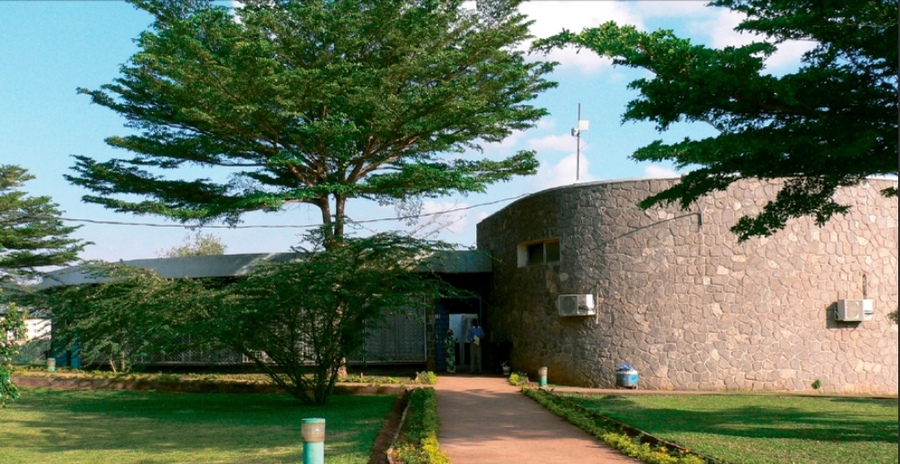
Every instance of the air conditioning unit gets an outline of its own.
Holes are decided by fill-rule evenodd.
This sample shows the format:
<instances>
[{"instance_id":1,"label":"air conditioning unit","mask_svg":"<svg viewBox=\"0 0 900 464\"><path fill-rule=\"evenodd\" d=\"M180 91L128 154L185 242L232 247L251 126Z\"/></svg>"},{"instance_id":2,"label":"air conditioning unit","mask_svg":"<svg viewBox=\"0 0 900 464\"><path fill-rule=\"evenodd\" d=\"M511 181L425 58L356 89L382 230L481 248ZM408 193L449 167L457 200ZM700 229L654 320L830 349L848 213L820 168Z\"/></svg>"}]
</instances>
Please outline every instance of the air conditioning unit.
<instances>
[{"instance_id":1,"label":"air conditioning unit","mask_svg":"<svg viewBox=\"0 0 900 464\"><path fill-rule=\"evenodd\" d=\"M563 317L574 316L590 316L595 315L594 307L595 307L594 299L592 294L570 294L566 295L559 295L557 303L559 316Z\"/></svg>"},{"instance_id":2,"label":"air conditioning unit","mask_svg":"<svg viewBox=\"0 0 900 464\"><path fill-rule=\"evenodd\" d=\"M835 318L836 320L852 322L868 321L872 319L873 312L873 300L869 299L845 299L837 302Z\"/></svg>"}]
</instances>

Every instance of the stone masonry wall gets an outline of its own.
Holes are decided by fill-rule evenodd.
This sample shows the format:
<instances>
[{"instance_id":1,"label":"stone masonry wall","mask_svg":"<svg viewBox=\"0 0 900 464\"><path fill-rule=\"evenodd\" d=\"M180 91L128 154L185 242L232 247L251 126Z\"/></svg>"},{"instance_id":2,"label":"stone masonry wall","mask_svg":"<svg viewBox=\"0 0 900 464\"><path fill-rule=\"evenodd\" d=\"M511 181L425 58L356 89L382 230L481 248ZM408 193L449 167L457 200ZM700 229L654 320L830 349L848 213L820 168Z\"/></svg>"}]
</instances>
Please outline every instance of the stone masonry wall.
<instances>
[{"instance_id":1,"label":"stone masonry wall","mask_svg":"<svg viewBox=\"0 0 900 464\"><path fill-rule=\"evenodd\" d=\"M881 197L879 190L898 183L888 180L870 180L866 185L839 191L838 201L853 206L849 214L835 218L819 229L809 218L789 221L787 228L768 238L753 238L739 245L729 229L742 215L755 213L777 192L778 182L741 181L725 191L704 198L688 212L676 207L640 210L635 203L677 181L673 179L586 183L543 191L514 203L478 224L478 248L494 256L492 297L486 302L486 321L492 342L512 341L512 369L535 373L540 366L549 366L549 382L582 386L613 387L616 364L630 361L639 372L641 389L733 389L804 390L818 378L827 392L898 392L898 328L886 316L898 306L898 199ZM559 236L562 256L558 263L517 267L516 244ZM835 322L832 312L837 299L864 297L874 299L874 320L858 323ZM556 306L558 294L593 294L597 300L596 317L559 317Z\"/></svg>"}]
</instances>

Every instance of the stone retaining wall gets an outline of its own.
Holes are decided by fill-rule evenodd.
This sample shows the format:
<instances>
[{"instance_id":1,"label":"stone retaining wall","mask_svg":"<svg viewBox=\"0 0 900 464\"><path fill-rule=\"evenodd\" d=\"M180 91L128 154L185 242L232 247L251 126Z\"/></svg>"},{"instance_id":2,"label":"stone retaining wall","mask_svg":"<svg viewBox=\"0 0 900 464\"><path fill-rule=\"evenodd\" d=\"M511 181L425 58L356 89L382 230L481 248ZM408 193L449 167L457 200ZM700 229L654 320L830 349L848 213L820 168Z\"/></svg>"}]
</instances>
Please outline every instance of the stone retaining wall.
<instances>
[{"instance_id":1,"label":"stone retaining wall","mask_svg":"<svg viewBox=\"0 0 900 464\"><path fill-rule=\"evenodd\" d=\"M678 180L636 180L587 183L543 191L514 203L478 224L478 247L495 257L492 294L486 305L486 327L492 342L511 340L513 369L534 372L542 365L549 366L549 382L592 387L613 387L616 364L630 361L640 373L640 387L654 389L733 389L806 390L818 378L825 392L898 392L898 329L886 316L898 306L898 211L896 198L885 199L878 191L898 183L890 180L870 180L867 185L840 190L837 201L853 206L849 214L835 218L820 229L808 218L790 221L787 228L768 238L753 238L739 245L729 229L741 215L754 213L777 193L778 182L741 181L725 191L704 198L687 212L674 207L640 210L635 203ZM560 262L518 267L517 244L556 237L560 238ZM832 309L837 300L864 296L874 300L874 320L852 324L834 320ZM556 303L558 294L593 294L598 302L596 317L558 317Z\"/></svg>"}]
</instances>

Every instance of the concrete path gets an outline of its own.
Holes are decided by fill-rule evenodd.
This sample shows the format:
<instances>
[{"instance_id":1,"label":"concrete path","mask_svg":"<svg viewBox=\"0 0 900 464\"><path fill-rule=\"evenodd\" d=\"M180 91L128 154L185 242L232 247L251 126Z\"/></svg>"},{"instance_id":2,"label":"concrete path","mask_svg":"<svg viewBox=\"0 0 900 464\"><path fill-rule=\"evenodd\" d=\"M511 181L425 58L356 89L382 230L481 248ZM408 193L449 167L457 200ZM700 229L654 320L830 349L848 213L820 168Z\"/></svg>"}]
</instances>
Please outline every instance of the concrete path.
<instances>
[{"instance_id":1,"label":"concrete path","mask_svg":"<svg viewBox=\"0 0 900 464\"><path fill-rule=\"evenodd\" d=\"M441 421L439 436L441 449L446 452L452 464L492 464L496 463L537 464L634 464L640 462L620 454L578 428L559 418L519 392L518 388L510 385L505 377L482 377L457 375L440 377L436 387L439 414Z\"/></svg>"}]
</instances>

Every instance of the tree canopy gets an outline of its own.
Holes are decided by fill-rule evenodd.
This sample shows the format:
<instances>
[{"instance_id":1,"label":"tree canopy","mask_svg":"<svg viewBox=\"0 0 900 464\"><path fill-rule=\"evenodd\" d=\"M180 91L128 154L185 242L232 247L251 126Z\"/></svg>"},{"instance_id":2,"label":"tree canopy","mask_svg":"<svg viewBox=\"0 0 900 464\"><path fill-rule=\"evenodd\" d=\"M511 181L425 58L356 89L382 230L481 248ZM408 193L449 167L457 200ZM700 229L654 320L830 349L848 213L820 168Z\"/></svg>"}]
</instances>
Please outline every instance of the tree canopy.
<instances>
[{"instance_id":1,"label":"tree canopy","mask_svg":"<svg viewBox=\"0 0 900 464\"><path fill-rule=\"evenodd\" d=\"M67 226L59 219L60 211L48 196L30 196L20 189L24 183L34 178L26 169L13 165L0 165L0 280L12 277L29 277L35 275L37 267L63 265L76 260L79 252L88 244L69 236L79 226Z\"/></svg>"},{"instance_id":2,"label":"tree canopy","mask_svg":"<svg viewBox=\"0 0 900 464\"><path fill-rule=\"evenodd\" d=\"M79 156L69 181L93 191L82 199L122 212L160 215L184 222L223 220L234 225L245 211L276 211L291 203L308 203L320 209L328 236L342 236L346 200L356 198L389 201L483 191L488 184L535 172L538 165L533 152L523 151L502 160L449 158L445 155L480 148L480 143L501 141L514 130L531 128L547 111L528 104L538 93L555 85L541 77L551 71L554 63L528 62L513 48L529 37L527 20L515 10L522 0L499 0L485 9L465 10L461 1L404 0L286 1L251 0L233 10L204 1L131 0L133 4L155 16L155 23L136 40L141 50L121 67L121 76L98 90L78 89L95 103L121 114L138 134L107 138L107 144L133 153L133 158L99 162L87 156ZM182 169L196 166L214 168L220 179L191 179Z\"/></svg>"},{"instance_id":3,"label":"tree canopy","mask_svg":"<svg viewBox=\"0 0 900 464\"><path fill-rule=\"evenodd\" d=\"M48 308L52 313L56 343L69 347L77 345L84 365L102 361L115 372L129 372L141 359L145 362L155 355L173 355L193 347L189 342L192 324L198 319L199 308L209 303L211 299L205 288L199 283L190 279L165 279L151 271L122 264L89 261L78 268L91 283L78 285L52 287L38 294L28 296L32 305ZM202 334L197 334L200 339L206 340Z\"/></svg>"},{"instance_id":4,"label":"tree canopy","mask_svg":"<svg viewBox=\"0 0 900 464\"><path fill-rule=\"evenodd\" d=\"M25 336L26 329L25 324L26 313L16 307L15 303L6 303L0 311L0 408L5 408L8 403L16 400L19 396L18 388L11 380L13 370L12 359L18 352L18 346L17 341Z\"/></svg>"},{"instance_id":5,"label":"tree canopy","mask_svg":"<svg viewBox=\"0 0 900 464\"><path fill-rule=\"evenodd\" d=\"M203 234L200 230L193 236L187 235L184 240L183 244L167 249L160 250L156 253L159 258L168 258L198 256L224 255L227 247L221 240L220 236L212 234Z\"/></svg>"},{"instance_id":6,"label":"tree canopy","mask_svg":"<svg viewBox=\"0 0 900 464\"><path fill-rule=\"evenodd\" d=\"M314 247L292 262L258 266L251 275L217 291L218 296L214 304L205 305L210 313L198 319L198 331L213 337L223 345L245 354L287 392L308 403L320 404L326 401L345 365L345 359L363 347L367 331L381 323L388 312L412 316L430 299L462 293L445 282L418 269L437 254L450 248L448 244L421 240L393 233L384 233L362 238L349 236L326 250L324 233L316 231L306 238Z\"/></svg>"},{"instance_id":7,"label":"tree canopy","mask_svg":"<svg viewBox=\"0 0 900 464\"><path fill-rule=\"evenodd\" d=\"M661 132L680 121L706 122L720 132L715 137L671 143L653 142L631 155L637 161L673 161L678 168L695 167L675 185L642 201L641 207L678 202L685 209L703 195L723 189L742 178L785 179L779 193L755 216L743 216L732 229L741 241L753 236L767 236L784 227L789 219L810 215L820 226L852 206L837 203L833 196L838 188L861 184L868 176L897 174L898 86L898 4L896 0L845 1L833 0L716 0L709 5L729 8L747 15L736 30L762 35L760 41L743 46L712 49L675 36L671 31L640 32L632 26L620 26L612 22L577 33L567 31L536 43L541 50L572 44L612 59L615 65L646 69L654 73L652 78L635 80L628 85L641 95L627 105L622 121L654 121ZM767 73L764 62L787 40L812 41L816 47L804 54L798 71L778 76ZM881 192L896 197L896 187Z\"/></svg>"}]
</instances>

